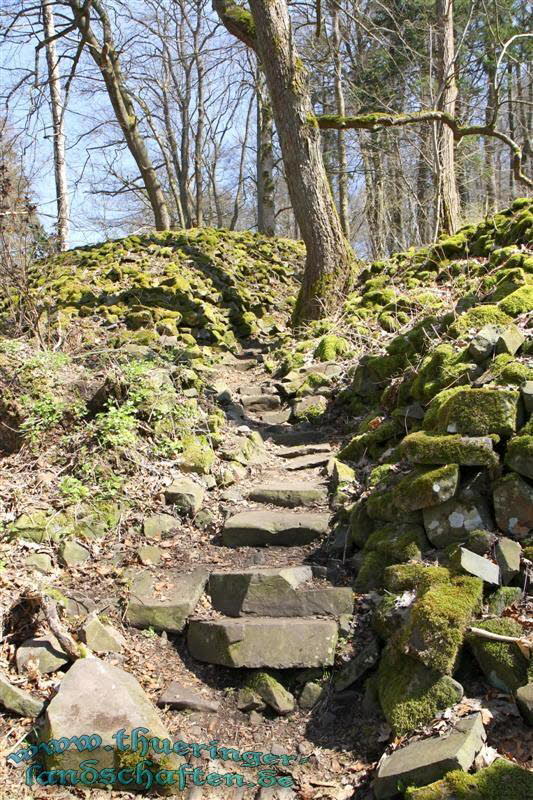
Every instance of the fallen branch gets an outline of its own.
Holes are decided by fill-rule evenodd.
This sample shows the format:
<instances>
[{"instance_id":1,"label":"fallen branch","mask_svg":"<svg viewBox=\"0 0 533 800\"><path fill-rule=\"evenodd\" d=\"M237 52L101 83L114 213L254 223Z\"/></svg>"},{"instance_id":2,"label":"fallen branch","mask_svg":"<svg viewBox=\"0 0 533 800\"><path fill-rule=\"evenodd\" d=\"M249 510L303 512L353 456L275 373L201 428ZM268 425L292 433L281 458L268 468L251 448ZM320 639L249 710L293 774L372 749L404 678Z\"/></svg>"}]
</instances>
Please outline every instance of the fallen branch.
<instances>
[{"instance_id":1,"label":"fallen branch","mask_svg":"<svg viewBox=\"0 0 533 800\"><path fill-rule=\"evenodd\" d=\"M57 639L65 653L72 661L93 655L86 645L76 642L61 622L58 614L56 601L47 595L43 595L41 599L41 603L46 619L51 630Z\"/></svg>"},{"instance_id":2,"label":"fallen branch","mask_svg":"<svg viewBox=\"0 0 533 800\"><path fill-rule=\"evenodd\" d=\"M469 627L468 631L480 637L489 640L513 644L517 645L526 658L529 658L533 650L533 638L521 637L516 637L499 634L475 627Z\"/></svg>"}]
</instances>

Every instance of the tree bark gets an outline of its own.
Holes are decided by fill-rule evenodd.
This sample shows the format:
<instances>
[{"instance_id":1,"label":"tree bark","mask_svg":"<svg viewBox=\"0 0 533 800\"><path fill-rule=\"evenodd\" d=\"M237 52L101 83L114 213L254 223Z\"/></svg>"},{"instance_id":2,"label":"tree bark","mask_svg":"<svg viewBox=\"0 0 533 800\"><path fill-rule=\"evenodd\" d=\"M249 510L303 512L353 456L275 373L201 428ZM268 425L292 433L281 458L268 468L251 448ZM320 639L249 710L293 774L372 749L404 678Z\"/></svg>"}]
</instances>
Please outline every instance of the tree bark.
<instances>
[{"instance_id":1,"label":"tree bark","mask_svg":"<svg viewBox=\"0 0 533 800\"><path fill-rule=\"evenodd\" d=\"M265 73L281 148L290 198L306 248L306 263L302 283L293 318L296 325L329 315L339 309L351 282L355 260L354 254L344 236L337 211L329 187L321 155L319 127L312 107L305 70L295 48L286 0L250 0L252 19L241 7L226 4L225 0L214 0L214 6L228 30L256 49Z\"/></svg>"},{"instance_id":2,"label":"tree bark","mask_svg":"<svg viewBox=\"0 0 533 800\"><path fill-rule=\"evenodd\" d=\"M455 77L455 54L453 8L453 0L437 0L436 5L438 40L438 76L440 91L438 109L454 117L457 94L457 89ZM456 181L454 154L454 139L453 132L447 126L440 124L439 129L439 158L440 162L439 177L440 210L439 227L442 232L453 234L459 225L460 211L460 204Z\"/></svg>"},{"instance_id":3,"label":"tree bark","mask_svg":"<svg viewBox=\"0 0 533 800\"><path fill-rule=\"evenodd\" d=\"M337 135L338 186L338 199L339 213L341 225L346 238L350 239L349 207L347 181L347 157L344 131L338 130ZM335 3L332 7L332 38L335 79L335 90L337 113L343 117L346 115L341 55L341 36L338 7Z\"/></svg>"},{"instance_id":4,"label":"tree bark","mask_svg":"<svg viewBox=\"0 0 533 800\"><path fill-rule=\"evenodd\" d=\"M65 155L64 108L56 46L54 37L55 29L53 5L50 0L42 0L43 27L46 40L46 54L52 118L53 134L53 150L57 213L57 230L58 242L60 251L68 250L70 225L69 214L69 197Z\"/></svg>"},{"instance_id":5,"label":"tree bark","mask_svg":"<svg viewBox=\"0 0 533 800\"><path fill-rule=\"evenodd\" d=\"M262 71L259 65L257 72L256 83L257 107L257 221L258 232L270 236L275 236L274 166L273 145L273 127L272 110Z\"/></svg>"},{"instance_id":6,"label":"tree bark","mask_svg":"<svg viewBox=\"0 0 533 800\"><path fill-rule=\"evenodd\" d=\"M495 143L493 139L487 138L484 143L485 177L486 201L486 213L494 213L496 207L496 182L495 165L494 161L495 157ZM485 112L485 121L488 126L492 125L495 113L495 106L496 100L494 88L494 66L490 60L486 72L488 87L487 102ZM489 59L493 58L493 54L489 54Z\"/></svg>"},{"instance_id":7,"label":"tree bark","mask_svg":"<svg viewBox=\"0 0 533 800\"><path fill-rule=\"evenodd\" d=\"M140 130L134 106L120 67L119 54L115 46L110 22L104 7L99 0L92 0L90 7L96 11L103 30L103 45L100 44L91 26L88 5L81 7L78 0L68 0L74 16L74 21L94 60L102 75L111 104L129 150L138 167L153 213L156 230L168 230L171 224L169 212L164 194Z\"/></svg>"}]
</instances>

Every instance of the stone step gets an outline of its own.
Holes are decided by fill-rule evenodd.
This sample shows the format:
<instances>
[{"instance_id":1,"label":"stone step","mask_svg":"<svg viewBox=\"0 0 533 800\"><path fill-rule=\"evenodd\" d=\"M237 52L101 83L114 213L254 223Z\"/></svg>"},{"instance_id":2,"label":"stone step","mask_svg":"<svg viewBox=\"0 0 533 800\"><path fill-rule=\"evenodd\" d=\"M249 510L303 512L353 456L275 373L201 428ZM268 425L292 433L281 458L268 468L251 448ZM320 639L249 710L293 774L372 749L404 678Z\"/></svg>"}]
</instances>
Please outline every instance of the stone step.
<instances>
[{"instance_id":1,"label":"stone step","mask_svg":"<svg viewBox=\"0 0 533 800\"><path fill-rule=\"evenodd\" d=\"M214 620L190 620L188 628L188 646L191 656L199 661L235 668L302 668L327 666L333 663L337 637L337 624L334 620L316 619L259 617L255 618L224 618Z\"/></svg>"},{"instance_id":2,"label":"stone step","mask_svg":"<svg viewBox=\"0 0 533 800\"><path fill-rule=\"evenodd\" d=\"M249 615L262 616L266 614L272 617L305 617L314 615L338 617L353 612L353 590L349 587L338 587L319 582L313 582L313 574L311 566L260 568L256 567L226 572L215 572L211 574L208 589L213 607L227 616L238 616Z\"/></svg>"},{"instance_id":3,"label":"stone step","mask_svg":"<svg viewBox=\"0 0 533 800\"><path fill-rule=\"evenodd\" d=\"M257 411L267 411L278 410L281 405L281 401L279 395L263 394L254 394L252 395L242 395L240 398L241 403L246 410L254 412Z\"/></svg>"},{"instance_id":4,"label":"stone step","mask_svg":"<svg viewBox=\"0 0 533 800\"><path fill-rule=\"evenodd\" d=\"M266 425L275 426L283 425L289 421L291 414L291 409L284 408L282 409L268 411L254 412L261 422L262 422Z\"/></svg>"},{"instance_id":5,"label":"stone step","mask_svg":"<svg viewBox=\"0 0 533 800\"><path fill-rule=\"evenodd\" d=\"M237 514L226 521L222 534L223 543L229 547L250 546L254 547L267 545L280 546L301 546L311 542L327 533L329 529L330 513L319 513L303 512L297 513L255 510Z\"/></svg>"},{"instance_id":6,"label":"stone step","mask_svg":"<svg viewBox=\"0 0 533 800\"><path fill-rule=\"evenodd\" d=\"M273 443L280 446L284 445L288 447L293 446L302 446L309 444L327 443L328 434L320 429L308 430L286 429L287 430L274 431L268 435Z\"/></svg>"},{"instance_id":7,"label":"stone step","mask_svg":"<svg viewBox=\"0 0 533 800\"><path fill-rule=\"evenodd\" d=\"M325 452L313 453L309 455L301 456L296 458L292 458L287 462L286 469L290 471L313 468L325 465L332 456L331 452Z\"/></svg>"},{"instance_id":8,"label":"stone step","mask_svg":"<svg viewBox=\"0 0 533 800\"><path fill-rule=\"evenodd\" d=\"M331 453L332 449L330 443L313 443L304 445L288 447L283 448L276 453L283 458L290 459L307 456L306 455Z\"/></svg>"},{"instance_id":9,"label":"stone step","mask_svg":"<svg viewBox=\"0 0 533 800\"><path fill-rule=\"evenodd\" d=\"M203 569L197 569L189 574L179 573L171 573L162 586L155 576L146 571L140 573L133 579L126 615L127 624L140 628L152 628L156 630L163 630L176 633L183 630L188 617L193 611L203 593L209 574Z\"/></svg>"},{"instance_id":10,"label":"stone step","mask_svg":"<svg viewBox=\"0 0 533 800\"><path fill-rule=\"evenodd\" d=\"M258 485L251 490L248 496L250 500L261 503L270 504L287 508L293 508L301 506L307 506L326 502L328 497L326 487L322 486L313 487L306 483L298 483L278 482L280 483L264 484Z\"/></svg>"}]
</instances>

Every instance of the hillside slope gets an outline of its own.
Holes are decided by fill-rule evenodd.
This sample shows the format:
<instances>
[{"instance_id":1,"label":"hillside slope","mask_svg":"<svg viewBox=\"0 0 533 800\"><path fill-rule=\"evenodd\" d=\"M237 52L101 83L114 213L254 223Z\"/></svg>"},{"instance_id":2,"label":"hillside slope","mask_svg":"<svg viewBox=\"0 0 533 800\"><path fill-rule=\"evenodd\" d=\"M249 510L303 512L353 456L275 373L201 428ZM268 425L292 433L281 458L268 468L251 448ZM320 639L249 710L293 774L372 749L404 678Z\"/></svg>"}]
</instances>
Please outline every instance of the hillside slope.
<instances>
[{"instance_id":1,"label":"hillside slope","mask_svg":"<svg viewBox=\"0 0 533 800\"><path fill-rule=\"evenodd\" d=\"M287 328L304 256L301 244L244 233L204 230L134 237L76 250L34 266L25 298L15 291L3 300L0 345L0 603L5 621L0 653L0 701L9 710L0 723L7 750L28 734L41 711L48 732L68 736L68 676L75 673L82 714L90 715L94 669L119 668L100 680L109 718L117 729L125 725L110 686L137 678L145 695L164 708L150 723L185 741L219 740L231 749L297 753L281 770L291 797L365 798L398 795L445 800L451 791L499 796L503 785L511 800L528 800L533 743L530 579L533 556L533 202L519 199L513 207L432 246L362 266L354 291L333 319L321 320L296 334ZM101 660L79 659L41 640L54 629L47 602L56 603L63 628ZM34 796L16 770L2 764L0 776L14 799ZM452 733L472 758L441 758ZM180 684L174 711L162 701L174 680ZM414 747L422 742L429 763L415 770ZM23 300L26 329L11 334ZM228 768L223 754L212 760L220 773ZM258 765L239 764L255 782ZM482 768L496 751L507 759ZM264 800L266 787L256 784L256 798ZM117 785L117 798L135 796ZM88 797L109 796L91 787ZM235 797L222 787L216 797Z\"/></svg>"}]
</instances>

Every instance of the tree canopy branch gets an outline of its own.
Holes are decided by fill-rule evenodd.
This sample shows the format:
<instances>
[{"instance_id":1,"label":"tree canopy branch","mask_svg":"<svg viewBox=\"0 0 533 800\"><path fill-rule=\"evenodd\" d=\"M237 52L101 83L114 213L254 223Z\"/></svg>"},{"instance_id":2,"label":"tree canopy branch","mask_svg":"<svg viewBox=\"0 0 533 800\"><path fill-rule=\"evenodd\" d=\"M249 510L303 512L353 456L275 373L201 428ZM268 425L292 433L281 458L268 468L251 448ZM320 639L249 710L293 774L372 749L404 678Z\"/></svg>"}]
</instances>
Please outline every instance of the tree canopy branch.
<instances>
[{"instance_id":1,"label":"tree canopy branch","mask_svg":"<svg viewBox=\"0 0 533 800\"><path fill-rule=\"evenodd\" d=\"M256 50L256 37L254 20L251 12L242 6L230 0L213 0L212 6L218 15L221 21L229 32L249 47Z\"/></svg>"},{"instance_id":2,"label":"tree canopy branch","mask_svg":"<svg viewBox=\"0 0 533 800\"><path fill-rule=\"evenodd\" d=\"M429 122L439 122L447 126L453 131L454 139L458 141L467 136L486 136L498 139L504 143L511 149L513 156L513 172L516 180L529 187L533 187L533 180L522 171L522 150L518 144L506 134L488 125L461 125L455 117L443 111L435 110L418 111L394 114L382 112L343 117L338 115L317 115L316 119L319 129L334 129L338 130L359 129L376 130L380 128L392 127Z\"/></svg>"}]
</instances>

